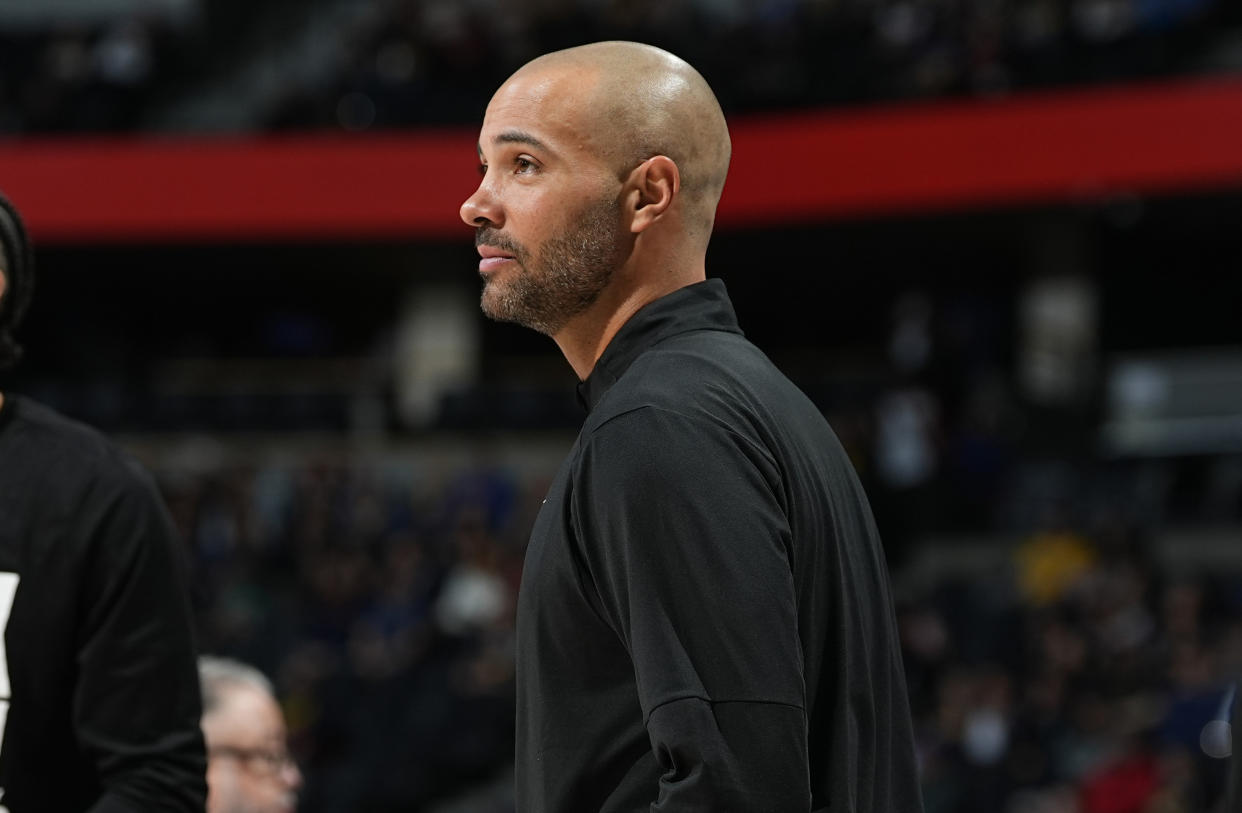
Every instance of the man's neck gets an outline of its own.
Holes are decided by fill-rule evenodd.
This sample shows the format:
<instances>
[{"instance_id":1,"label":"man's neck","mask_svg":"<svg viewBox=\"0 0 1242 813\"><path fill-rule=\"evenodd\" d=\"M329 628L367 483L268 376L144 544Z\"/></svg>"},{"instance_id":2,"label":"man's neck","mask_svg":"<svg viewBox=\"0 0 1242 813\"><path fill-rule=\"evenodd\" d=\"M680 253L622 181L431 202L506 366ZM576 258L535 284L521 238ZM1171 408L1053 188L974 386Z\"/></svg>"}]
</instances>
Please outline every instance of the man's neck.
<instances>
[{"instance_id":1,"label":"man's neck","mask_svg":"<svg viewBox=\"0 0 1242 813\"><path fill-rule=\"evenodd\" d=\"M625 323L646 304L658 297L643 299L629 296L619 304L592 318L591 311L597 310L594 306L570 321L554 338L558 346L580 380L587 379L610 342Z\"/></svg>"},{"instance_id":2,"label":"man's neck","mask_svg":"<svg viewBox=\"0 0 1242 813\"><path fill-rule=\"evenodd\" d=\"M686 272L663 275L646 284L632 285L623 289L615 288L605 291L595 303L573 319L553 337L558 346L580 380L586 380L609 344L624 325L641 309L652 302L677 290L705 279L705 273L701 264Z\"/></svg>"}]
</instances>

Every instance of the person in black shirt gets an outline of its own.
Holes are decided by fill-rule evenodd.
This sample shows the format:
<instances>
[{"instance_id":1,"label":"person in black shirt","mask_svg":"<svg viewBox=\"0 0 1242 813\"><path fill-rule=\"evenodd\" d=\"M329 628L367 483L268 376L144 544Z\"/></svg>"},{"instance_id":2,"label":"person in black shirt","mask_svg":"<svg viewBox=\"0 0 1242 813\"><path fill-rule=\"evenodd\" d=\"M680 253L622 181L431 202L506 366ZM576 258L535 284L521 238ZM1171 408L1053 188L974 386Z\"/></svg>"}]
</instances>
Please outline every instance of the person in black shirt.
<instances>
[{"instance_id":1,"label":"person in black shirt","mask_svg":"<svg viewBox=\"0 0 1242 813\"><path fill-rule=\"evenodd\" d=\"M184 557L154 484L137 463L96 432L26 398L0 392L0 625L4 646L0 650L0 810L16 813L136 813L140 811L204 811L206 756L199 721L201 708ZM0 369L11 366L19 354L13 334L29 301L33 271L29 246L17 211L0 196Z\"/></svg>"},{"instance_id":2,"label":"person in black shirt","mask_svg":"<svg viewBox=\"0 0 1242 813\"><path fill-rule=\"evenodd\" d=\"M907 692L884 556L867 500L847 456L819 410L740 331L723 282L706 277L706 252L732 149L724 116L704 78L679 58L650 46L610 41L548 54L524 66L501 86L487 107L478 145L482 179L460 214L475 231L484 313L552 336L581 381L579 395L589 414L537 517L526 554L517 617L517 807L525 813L645 811L917 813L922 810Z\"/></svg>"}]
</instances>

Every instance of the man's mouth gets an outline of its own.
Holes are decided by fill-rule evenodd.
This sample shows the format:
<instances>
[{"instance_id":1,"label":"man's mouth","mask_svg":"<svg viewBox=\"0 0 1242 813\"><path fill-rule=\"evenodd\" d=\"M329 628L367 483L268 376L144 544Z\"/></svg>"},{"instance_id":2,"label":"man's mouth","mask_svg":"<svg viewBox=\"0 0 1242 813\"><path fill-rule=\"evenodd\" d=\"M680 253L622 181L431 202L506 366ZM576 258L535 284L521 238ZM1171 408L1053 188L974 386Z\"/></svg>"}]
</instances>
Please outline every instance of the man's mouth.
<instances>
[{"instance_id":1,"label":"man's mouth","mask_svg":"<svg viewBox=\"0 0 1242 813\"><path fill-rule=\"evenodd\" d=\"M487 245L478 245L477 249L480 256L479 269L480 273L487 273L497 269L506 263L514 261L515 257L512 253L496 247Z\"/></svg>"}]
</instances>

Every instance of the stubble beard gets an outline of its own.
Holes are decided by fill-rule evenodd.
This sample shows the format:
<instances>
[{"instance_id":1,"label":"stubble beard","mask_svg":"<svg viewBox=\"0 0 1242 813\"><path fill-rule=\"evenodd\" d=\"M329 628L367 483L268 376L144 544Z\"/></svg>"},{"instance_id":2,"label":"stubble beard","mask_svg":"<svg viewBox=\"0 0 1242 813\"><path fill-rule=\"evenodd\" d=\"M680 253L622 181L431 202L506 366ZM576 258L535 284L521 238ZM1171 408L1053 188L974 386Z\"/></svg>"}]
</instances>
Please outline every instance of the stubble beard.
<instances>
[{"instance_id":1,"label":"stubble beard","mask_svg":"<svg viewBox=\"0 0 1242 813\"><path fill-rule=\"evenodd\" d=\"M512 253L519 268L510 270L505 280L485 276L481 304L484 314L495 320L515 323L549 336L558 334L569 321L595 303L608 285L619 262L618 205L612 198L592 203L581 215L572 231L548 240L541 246L537 257L532 257L527 249L487 226L476 231L476 245L487 244Z\"/></svg>"}]
</instances>

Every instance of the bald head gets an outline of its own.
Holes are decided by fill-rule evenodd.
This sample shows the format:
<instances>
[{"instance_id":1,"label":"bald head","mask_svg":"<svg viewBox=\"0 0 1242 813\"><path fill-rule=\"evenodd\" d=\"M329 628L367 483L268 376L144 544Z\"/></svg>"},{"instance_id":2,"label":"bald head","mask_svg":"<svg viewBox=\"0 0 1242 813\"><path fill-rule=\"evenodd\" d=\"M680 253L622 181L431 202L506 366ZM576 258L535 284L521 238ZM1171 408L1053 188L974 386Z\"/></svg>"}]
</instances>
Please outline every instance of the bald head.
<instances>
[{"instance_id":1,"label":"bald head","mask_svg":"<svg viewBox=\"0 0 1242 813\"><path fill-rule=\"evenodd\" d=\"M652 46L632 42L613 41L588 44L543 55L519 69L507 83L528 82L570 85L572 102L566 111L583 138L613 163L622 177L645 159L658 155L668 156L677 165L689 228L709 232L727 175L731 151L729 134L721 107L706 80L689 64L672 54Z\"/></svg>"}]
</instances>

